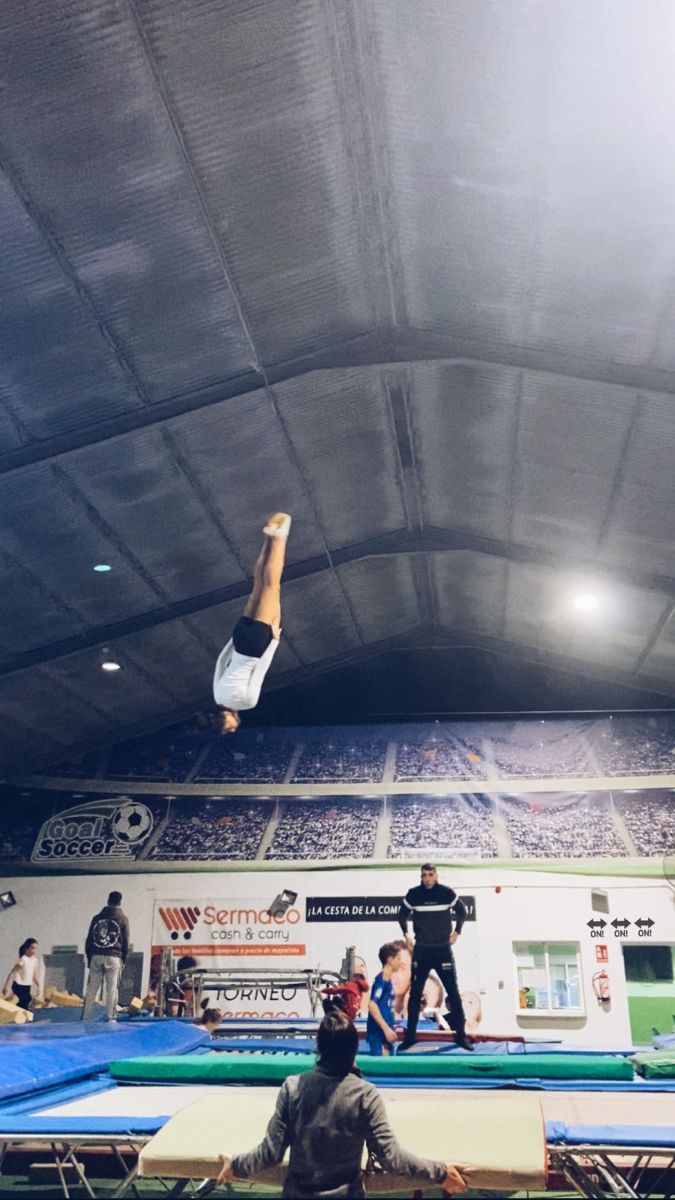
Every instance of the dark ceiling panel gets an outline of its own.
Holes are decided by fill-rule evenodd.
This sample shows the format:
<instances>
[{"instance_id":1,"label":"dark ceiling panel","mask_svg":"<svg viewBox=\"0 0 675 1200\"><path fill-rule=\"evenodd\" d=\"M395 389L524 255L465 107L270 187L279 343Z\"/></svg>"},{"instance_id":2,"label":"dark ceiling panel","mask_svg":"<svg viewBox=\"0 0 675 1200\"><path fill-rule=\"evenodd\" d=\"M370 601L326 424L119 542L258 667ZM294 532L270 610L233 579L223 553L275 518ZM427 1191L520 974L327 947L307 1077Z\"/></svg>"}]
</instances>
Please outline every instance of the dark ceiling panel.
<instances>
[{"instance_id":1,"label":"dark ceiling panel","mask_svg":"<svg viewBox=\"0 0 675 1200\"><path fill-rule=\"evenodd\" d=\"M675 613L671 613L654 645L649 650L639 668L639 672L650 678L662 678L671 681L675 689Z\"/></svg>"},{"instance_id":2,"label":"dark ceiling panel","mask_svg":"<svg viewBox=\"0 0 675 1200\"><path fill-rule=\"evenodd\" d=\"M174 707L194 701L207 691L215 664L210 651L184 621L172 621L162 626L145 630L121 639L115 643L115 650L124 665L127 659L133 664L141 664L152 680L174 700Z\"/></svg>"},{"instance_id":3,"label":"dark ceiling panel","mask_svg":"<svg viewBox=\"0 0 675 1200\"><path fill-rule=\"evenodd\" d=\"M40 574L29 573L16 562L12 562L0 551L0 661L10 659L23 652L83 632L84 623L73 610L65 607L53 592L49 591Z\"/></svg>"},{"instance_id":4,"label":"dark ceiling panel","mask_svg":"<svg viewBox=\"0 0 675 1200\"><path fill-rule=\"evenodd\" d=\"M84 710L97 716L109 734L111 725L123 730L125 726L150 717L164 709L170 711L176 707L176 698L168 687L152 678L150 661L141 667L124 654L124 642L110 646L111 653L122 663L122 669L116 672L105 672L100 668L101 654L96 652L86 652L58 659L40 669L48 684L48 688L54 702L61 704L61 697L80 702ZM71 737L78 730L77 724L71 731Z\"/></svg>"},{"instance_id":5,"label":"dark ceiling panel","mask_svg":"<svg viewBox=\"0 0 675 1200\"><path fill-rule=\"evenodd\" d=\"M93 6L86 0L68 0L67 5L6 0L0 18L0 27L6 51L4 58L5 102L0 113L0 143L6 158L31 197L37 216L61 247L74 274L105 323L121 355L148 399L155 400L247 371L250 352L218 258L128 4L121 0ZM58 320L58 293L49 306L50 318Z\"/></svg>"},{"instance_id":6,"label":"dark ceiling panel","mask_svg":"<svg viewBox=\"0 0 675 1200\"><path fill-rule=\"evenodd\" d=\"M359 213L365 202L340 112L339 89L340 64L330 32L329 9L318 0L280 0L273 4L234 0L187 0L172 7L169 21L164 0L143 0L138 11L211 213L262 360L268 362L296 356L326 344L359 334L376 324L369 271L362 270L373 250L359 231Z\"/></svg>"},{"instance_id":7,"label":"dark ceiling panel","mask_svg":"<svg viewBox=\"0 0 675 1200\"><path fill-rule=\"evenodd\" d=\"M628 389L524 372L515 470L517 499L514 512L513 533L516 541L530 545L538 545L581 559L595 556L605 524L610 515L636 408L636 396Z\"/></svg>"},{"instance_id":8,"label":"dark ceiling panel","mask_svg":"<svg viewBox=\"0 0 675 1200\"><path fill-rule=\"evenodd\" d=\"M280 508L294 514L282 600L284 634L256 720L299 703L301 680L378 652L377 661L342 672L346 708L351 680L363 712L479 706L587 703L613 694L650 701L675 689L671 606L675 597L675 371L673 315L675 300L675 132L670 113L672 16L669 0L654 0L644 15L631 0L569 0L562 6L492 0L333 0L189 0L7 1L0 9L5 88L0 116L0 323L0 450L10 471L0 479L0 620L4 666L36 662L0 679L0 754L63 756L71 745L105 742L210 704L213 663L243 609L265 515ZM602 599L595 616L573 610L574 591L593 587ZM109 679L100 672L100 650L108 638L124 669Z\"/></svg>"},{"instance_id":9,"label":"dark ceiling panel","mask_svg":"<svg viewBox=\"0 0 675 1200\"><path fill-rule=\"evenodd\" d=\"M508 566L508 591L505 636L512 641L546 651L567 655L578 662L612 665L621 670L632 670L659 620L670 606L669 599L656 592L647 592L613 583L611 588L595 587L593 581L565 571L514 563ZM603 602L595 612L580 613L573 608L574 593L592 589L600 592Z\"/></svg>"},{"instance_id":10,"label":"dark ceiling panel","mask_svg":"<svg viewBox=\"0 0 675 1200\"><path fill-rule=\"evenodd\" d=\"M439 624L448 630L471 634L481 633L490 636L500 636L504 607L506 563L498 558L470 552L440 553L432 556L432 566L437 597Z\"/></svg>"},{"instance_id":11,"label":"dark ceiling panel","mask_svg":"<svg viewBox=\"0 0 675 1200\"><path fill-rule=\"evenodd\" d=\"M337 573L347 593L366 642L375 642L394 637L431 621L431 613L426 619L420 608L415 577L416 562L424 570L428 570L426 556L401 556L387 558L373 558L339 567Z\"/></svg>"},{"instance_id":12,"label":"dark ceiling panel","mask_svg":"<svg viewBox=\"0 0 675 1200\"><path fill-rule=\"evenodd\" d=\"M603 554L612 562L631 561L644 568L675 573L675 399L670 396L640 394L636 419L617 493L615 507L603 546Z\"/></svg>"},{"instance_id":13,"label":"dark ceiling panel","mask_svg":"<svg viewBox=\"0 0 675 1200\"><path fill-rule=\"evenodd\" d=\"M282 623L290 638L292 645L296 645L303 661L309 663L335 657L341 653L351 651L361 645L359 631L345 602L343 593L334 574L328 571L321 574L286 584L282 600ZM355 620L359 622L359 613L355 612Z\"/></svg>"},{"instance_id":14,"label":"dark ceiling panel","mask_svg":"<svg viewBox=\"0 0 675 1200\"><path fill-rule=\"evenodd\" d=\"M41 464L16 474L0 478L0 539L7 552L43 585L41 611L38 588L28 609L20 587L5 593L2 600L19 628L28 620L30 644L48 644L87 628L114 621L157 606L157 595L123 554L117 544L92 522L87 511L69 496L48 464ZM97 563L109 564L114 569L108 574L94 573L93 568ZM15 652L19 651L21 638L16 638Z\"/></svg>"},{"instance_id":15,"label":"dark ceiling panel","mask_svg":"<svg viewBox=\"0 0 675 1200\"><path fill-rule=\"evenodd\" d=\"M32 752L37 759L42 755L44 744L67 747L85 738L104 738L110 724L101 705L87 703L81 696L81 685L78 681L78 693L74 695L69 688L62 687L57 668L36 668L0 678L0 715L9 717L11 722L16 718L32 732ZM78 675L84 672L79 662L74 669ZM13 756L10 746L8 757ZM27 768L31 764L27 758Z\"/></svg>"},{"instance_id":16,"label":"dark ceiling panel","mask_svg":"<svg viewBox=\"0 0 675 1200\"><path fill-rule=\"evenodd\" d=\"M201 412L177 418L167 426L227 533L238 549L241 563L250 576L261 539L261 529L266 516L275 511L290 511L293 516L292 534L288 546L288 561L298 561L321 554L324 548L309 500L290 447L268 393L264 390L230 400ZM284 388L274 389L284 395Z\"/></svg>"},{"instance_id":17,"label":"dark ceiling panel","mask_svg":"<svg viewBox=\"0 0 675 1200\"><path fill-rule=\"evenodd\" d=\"M456 3L449 8L442 0L412 7L401 0L373 0L375 43L384 68L387 121L387 149L410 323L420 328L511 342L520 340L524 322L528 284L536 238L535 221L543 104L549 72L545 6Z\"/></svg>"},{"instance_id":18,"label":"dark ceiling panel","mask_svg":"<svg viewBox=\"0 0 675 1200\"><path fill-rule=\"evenodd\" d=\"M281 415L309 486L320 524L331 550L405 527L406 519L400 488L399 462L389 401L379 371L375 368L313 373L276 389Z\"/></svg>"},{"instance_id":19,"label":"dark ceiling panel","mask_svg":"<svg viewBox=\"0 0 675 1200\"><path fill-rule=\"evenodd\" d=\"M618 9L605 0L591 9L579 3L544 9L551 20L551 71L548 85L545 157L542 161L542 201L528 343L553 345L594 358L630 363L654 361L655 336L666 298L672 294L675 259L675 233L670 219L675 131L668 118L666 100L672 68L669 44L672 13L667 1L657 0L648 21L628 2ZM673 369L672 349L660 360Z\"/></svg>"},{"instance_id":20,"label":"dark ceiling panel","mask_svg":"<svg viewBox=\"0 0 675 1200\"><path fill-rule=\"evenodd\" d=\"M675 239L670 213L674 180L675 130L667 115L671 73L669 5L660 0L650 7L649 21L629 3L551 5L436 0L422 6L373 0L378 58L384 63L388 124L387 143L406 286L406 303L412 325L501 342L577 353L591 360L648 363L657 344L662 362L673 370L672 311ZM670 321L659 330L659 318L667 301Z\"/></svg>"},{"instance_id":21,"label":"dark ceiling panel","mask_svg":"<svg viewBox=\"0 0 675 1200\"><path fill-rule=\"evenodd\" d=\"M223 539L218 525L207 511L163 438L161 428L138 431L132 435L75 452L67 459L66 472L152 581L161 596L174 600L223 586L241 578L242 573L234 556Z\"/></svg>"},{"instance_id":22,"label":"dark ceiling panel","mask_svg":"<svg viewBox=\"0 0 675 1200\"><path fill-rule=\"evenodd\" d=\"M411 409L414 452L421 481L425 519L432 526L461 529L498 538L507 538L509 534L512 481L512 464L518 399L521 382L519 372L508 368L484 367L461 363L414 364L411 376Z\"/></svg>"},{"instance_id":23,"label":"dark ceiling panel","mask_svg":"<svg viewBox=\"0 0 675 1200\"><path fill-rule=\"evenodd\" d=\"M2 324L2 357L0 361L0 395L9 408L0 425L0 436L12 429L13 437L0 443L0 451L7 451L17 444L53 436L139 408L140 400L102 337L92 312L82 307L74 283L69 280L7 180L0 172L0 320ZM3 113L10 107L6 99L0 109L0 131ZM0 162L3 151L0 137Z\"/></svg>"}]
</instances>

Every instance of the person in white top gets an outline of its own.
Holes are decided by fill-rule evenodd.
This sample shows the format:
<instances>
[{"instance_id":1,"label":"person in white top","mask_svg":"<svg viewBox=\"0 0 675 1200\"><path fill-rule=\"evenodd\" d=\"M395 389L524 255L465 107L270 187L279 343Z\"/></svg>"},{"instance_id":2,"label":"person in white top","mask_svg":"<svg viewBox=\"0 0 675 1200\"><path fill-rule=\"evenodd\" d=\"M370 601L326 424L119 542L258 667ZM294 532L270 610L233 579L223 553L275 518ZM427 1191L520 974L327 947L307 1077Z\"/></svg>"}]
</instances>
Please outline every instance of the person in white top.
<instances>
[{"instance_id":1,"label":"person in white top","mask_svg":"<svg viewBox=\"0 0 675 1200\"><path fill-rule=\"evenodd\" d=\"M269 517L263 529L264 539L254 570L254 586L242 617L235 625L232 636L218 657L213 680L213 692L216 703L222 707L222 732L235 733L241 722L240 711L254 708L258 702L263 681L278 647L281 634L281 599L280 586L285 561L286 545L291 524L291 515L284 513L275 513Z\"/></svg>"},{"instance_id":2,"label":"person in white top","mask_svg":"<svg viewBox=\"0 0 675 1200\"><path fill-rule=\"evenodd\" d=\"M40 963L37 953L37 939L29 938L19 947L19 959L12 968L5 982L3 993L6 999L12 999L20 1008L28 1010L31 1004L32 987L35 987L38 994L41 990L41 982Z\"/></svg>"}]
</instances>

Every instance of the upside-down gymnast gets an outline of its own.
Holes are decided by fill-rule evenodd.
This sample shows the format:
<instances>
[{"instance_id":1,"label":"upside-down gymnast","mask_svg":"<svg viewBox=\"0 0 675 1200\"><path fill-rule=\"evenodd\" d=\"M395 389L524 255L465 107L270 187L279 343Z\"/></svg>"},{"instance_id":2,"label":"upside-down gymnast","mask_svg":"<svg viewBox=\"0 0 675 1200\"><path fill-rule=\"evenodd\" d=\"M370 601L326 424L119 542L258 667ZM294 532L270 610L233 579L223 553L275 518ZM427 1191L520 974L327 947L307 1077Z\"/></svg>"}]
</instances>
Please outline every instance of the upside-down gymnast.
<instances>
[{"instance_id":1,"label":"upside-down gymnast","mask_svg":"<svg viewBox=\"0 0 675 1200\"><path fill-rule=\"evenodd\" d=\"M285 560L286 544L291 524L291 515L284 513L275 513L269 517L263 529L264 541L254 569L254 586L243 615L236 623L232 636L218 657L213 682L214 699L222 709L222 731L229 734L236 732L241 722L239 711L254 708L258 701L263 681L279 644L281 628L280 586Z\"/></svg>"}]
</instances>

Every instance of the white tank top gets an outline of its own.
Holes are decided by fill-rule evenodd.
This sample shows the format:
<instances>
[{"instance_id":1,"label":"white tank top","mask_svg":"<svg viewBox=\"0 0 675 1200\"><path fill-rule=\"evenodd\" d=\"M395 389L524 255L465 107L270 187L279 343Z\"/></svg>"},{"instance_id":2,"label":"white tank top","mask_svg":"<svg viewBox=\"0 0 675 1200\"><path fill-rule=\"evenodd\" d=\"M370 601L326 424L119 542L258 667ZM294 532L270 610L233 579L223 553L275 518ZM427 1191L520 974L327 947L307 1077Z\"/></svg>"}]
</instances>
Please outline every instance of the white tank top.
<instances>
[{"instance_id":1,"label":"white tank top","mask_svg":"<svg viewBox=\"0 0 675 1200\"><path fill-rule=\"evenodd\" d=\"M235 651L231 638L219 655L216 665L213 683L214 700L217 704L235 711L253 709L258 701L263 681L279 645L279 639L273 639L261 657L245 656Z\"/></svg>"},{"instance_id":2,"label":"white tank top","mask_svg":"<svg viewBox=\"0 0 675 1200\"><path fill-rule=\"evenodd\" d=\"M39 966L39 960L37 956L33 956L23 955L18 961L14 977L15 982L21 986L33 986L34 978Z\"/></svg>"}]
</instances>

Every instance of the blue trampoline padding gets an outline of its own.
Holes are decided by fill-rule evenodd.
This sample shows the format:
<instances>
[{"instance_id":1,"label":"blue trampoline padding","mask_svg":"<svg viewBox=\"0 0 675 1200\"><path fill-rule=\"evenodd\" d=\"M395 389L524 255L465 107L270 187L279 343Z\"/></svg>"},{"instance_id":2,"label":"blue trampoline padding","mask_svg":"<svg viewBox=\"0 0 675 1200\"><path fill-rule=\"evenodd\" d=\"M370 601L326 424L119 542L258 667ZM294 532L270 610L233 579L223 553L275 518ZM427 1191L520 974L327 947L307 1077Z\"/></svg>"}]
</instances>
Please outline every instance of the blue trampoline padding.
<instances>
[{"instance_id":1,"label":"blue trampoline padding","mask_svg":"<svg viewBox=\"0 0 675 1200\"><path fill-rule=\"evenodd\" d=\"M113 1089L117 1086L107 1075L100 1074L91 1078L75 1081L7 1100L0 1104L0 1118L7 1116L17 1116L24 1113L28 1115L41 1110L51 1105L62 1104Z\"/></svg>"},{"instance_id":2,"label":"blue trampoline padding","mask_svg":"<svg viewBox=\"0 0 675 1200\"><path fill-rule=\"evenodd\" d=\"M609 1125L605 1126L576 1124L572 1125L556 1120L546 1122L546 1134L547 1142L563 1143L567 1145L589 1145L630 1146L653 1149L662 1148L675 1150L675 1127L634 1125Z\"/></svg>"},{"instance_id":3,"label":"blue trampoline padding","mask_svg":"<svg viewBox=\"0 0 675 1200\"><path fill-rule=\"evenodd\" d=\"M122 1056L143 1057L170 1053L180 1055L197 1049L210 1039L208 1033L194 1025L168 1019L135 1024L131 1022L122 1025L93 1023L81 1024L78 1037L70 1024L64 1028L69 1032L57 1031L56 1036L49 1037L47 1026L43 1025L34 1030L29 1026L6 1027L2 1032L14 1035L0 1039L2 1070L0 1077L0 1100L21 1096L73 1080L82 1079L107 1069L111 1061Z\"/></svg>"},{"instance_id":4,"label":"blue trampoline padding","mask_svg":"<svg viewBox=\"0 0 675 1200\"><path fill-rule=\"evenodd\" d=\"M150 1117L132 1117L128 1116L108 1117L60 1117L56 1115L41 1117L32 1115L7 1117L0 1116L0 1137L8 1137L22 1135L44 1135L56 1137L63 1137L69 1135L97 1134L106 1135L154 1135L171 1117L167 1114Z\"/></svg>"},{"instance_id":5,"label":"blue trampoline padding","mask_svg":"<svg viewBox=\"0 0 675 1200\"><path fill-rule=\"evenodd\" d=\"M302 1037L288 1038L254 1038L237 1037L233 1038L217 1038L209 1047L209 1051L226 1052L239 1052L294 1053L310 1054L316 1052L316 1044L315 1039Z\"/></svg>"}]
</instances>

